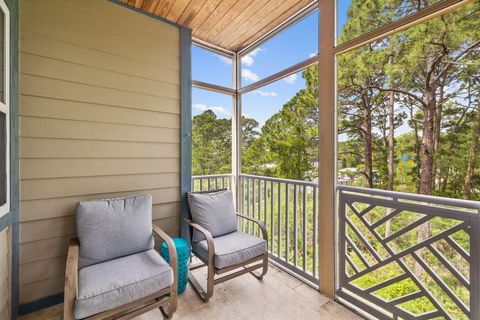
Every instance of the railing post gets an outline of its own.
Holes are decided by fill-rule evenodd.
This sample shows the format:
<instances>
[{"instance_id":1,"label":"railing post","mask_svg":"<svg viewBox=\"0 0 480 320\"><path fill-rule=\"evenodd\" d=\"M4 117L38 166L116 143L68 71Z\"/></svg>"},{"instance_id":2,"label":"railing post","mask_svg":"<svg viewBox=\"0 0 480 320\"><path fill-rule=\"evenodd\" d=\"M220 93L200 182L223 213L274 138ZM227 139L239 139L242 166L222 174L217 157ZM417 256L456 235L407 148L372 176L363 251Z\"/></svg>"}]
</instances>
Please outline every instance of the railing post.
<instances>
[{"instance_id":1,"label":"railing post","mask_svg":"<svg viewBox=\"0 0 480 320\"><path fill-rule=\"evenodd\" d=\"M345 207L346 205L341 189L338 193L338 219L337 217L338 225L338 230L337 249L337 262L338 262L336 271L337 277L336 276L335 290L338 290L345 282L345 275L346 271L345 258L346 251L345 244Z\"/></svg>"},{"instance_id":2,"label":"railing post","mask_svg":"<svg viewBox=\"0 0 480 320\"><path fill-rule=\"evenodd\" d=\"M477 215L471 219L470 246L470 259L471 257L470 266L470 315L471 320L480 320L480 210L479 208Z\"/></svg>"},{"instance_id":3,"label":"railing post","mask_svg":"<svg viewBox=\"0 0 480 320\"><path fill-rule=\"evenodd\" d=\"M290 239L289 236L290 235L289 228L289 185L287 182L285 188L286 189L285 202L286 209L285 210L285 262L289 262Z\"/></svg>"}]
</instances>

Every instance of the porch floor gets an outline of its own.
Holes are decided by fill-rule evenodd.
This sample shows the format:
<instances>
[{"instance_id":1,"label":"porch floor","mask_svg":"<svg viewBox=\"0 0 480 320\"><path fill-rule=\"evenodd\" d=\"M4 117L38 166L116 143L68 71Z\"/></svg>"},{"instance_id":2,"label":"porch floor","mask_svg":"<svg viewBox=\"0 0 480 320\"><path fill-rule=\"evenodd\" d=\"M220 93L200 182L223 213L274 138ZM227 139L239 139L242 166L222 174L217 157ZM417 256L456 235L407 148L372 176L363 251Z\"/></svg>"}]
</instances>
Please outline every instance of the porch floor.
<instances>
[{"instance_id":1,"label":"porch floor","mask_svg":"<svg viewBox=\"0 0 480 320\"><path fill-rule=\"evenodd\" d=\"M178 309L173 319L184 320L203 320L226 319L230 320L249 319L281 320L285 319L346 320L359 320L363 319L337 303L330 300L300 281L270 264L269 273L260 281L250 275L245 275L220 284L215 287L215 292L209 303L203 304L189 284L184 294L179 297ZM19 317L20 320L62 320L63 305L58 305L40 311ZM135 318L139 320L159 320L164 319L158 309ZM195 272L203 272L201 269Z\"/></svg>"}]
</instances>

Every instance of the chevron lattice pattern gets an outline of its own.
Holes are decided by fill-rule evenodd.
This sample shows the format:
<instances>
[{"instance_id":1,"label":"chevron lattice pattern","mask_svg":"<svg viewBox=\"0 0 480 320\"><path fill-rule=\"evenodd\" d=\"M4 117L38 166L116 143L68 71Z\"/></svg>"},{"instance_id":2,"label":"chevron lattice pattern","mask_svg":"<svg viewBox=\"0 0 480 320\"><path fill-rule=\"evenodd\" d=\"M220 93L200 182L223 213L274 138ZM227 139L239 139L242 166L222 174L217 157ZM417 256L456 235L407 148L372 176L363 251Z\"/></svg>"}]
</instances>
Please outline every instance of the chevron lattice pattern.
<instances>
[{"instance_id":1,"label":"chevron lattice pattern","mask_svg":"<svg viewBox=\"0 0 480 320\"><path fill-rule=\"evenodd\" d=\"M372 316L382 319L479 319L479 282L478 245L479 213L479 203L438 198L349 187L339 187L339 275L338 296Z\"/></svg>"}]
</instances>

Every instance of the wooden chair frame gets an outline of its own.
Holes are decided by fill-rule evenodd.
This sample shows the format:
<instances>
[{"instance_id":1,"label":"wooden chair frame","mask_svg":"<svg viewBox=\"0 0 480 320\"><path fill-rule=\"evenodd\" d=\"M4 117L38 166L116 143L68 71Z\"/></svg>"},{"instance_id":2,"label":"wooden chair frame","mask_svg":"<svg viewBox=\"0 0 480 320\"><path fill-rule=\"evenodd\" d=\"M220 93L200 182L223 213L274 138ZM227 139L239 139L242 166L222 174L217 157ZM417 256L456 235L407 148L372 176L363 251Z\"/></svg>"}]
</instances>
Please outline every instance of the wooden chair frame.
<instances>
[{"instance_id":1,"label":"wooden chair frame","mask_svg":"<svg viewBox=\"0 0 480 320\"><path fill-rule=\"evenodd\" d=\"M204 302L208 302L212 296L214 291L214 286L221 283L247 273L250 273L261 281L268 270L268 249L264 254L239 264L225 268L219 269L215 267L215 247L212 234L207 230L189 219L185 221L192 227L202 233L206 237L208 256L207 261L198 255L196 255L203 263L191 266L190 271L207 266L207 286L206 291L194 276L192 272L189 272L188 279L199 296ZM236 214L239 218L251 221L257 224L262 232L263 237L268 247L268 236L267 229L261 221L239 213ZM215 279L215 275L220 275L240 268L242 269L221 277ZM253 272L258 268L262 268L262 273ZM263 261L260 263L252 264L258 261Z\"/></svg>"},{"instance_id":2,"label":"wooden chair frame","mask_svg":"<svg viewBox=\"0 0 480 320\"><path fill-rule=\"evenodd\" d=\"M177 258L176 249L173 241L162 229L153 224L152 230L154 235L156 235L166 242L168 248L170 260L170 265L173 270L174 276L174 280L172 285L155 293L124 305L89 317L84 319L92 320L107 319L119 319L123 320L130 319L149 311L158 308L170 320L177 308L177 287L178 279ZM74 238L70 242L67 259L65 280L64 303L64 320L74 320L74 308L78 287L78 264L79 244L78 239Z\"/></svg>"}]
</instances>

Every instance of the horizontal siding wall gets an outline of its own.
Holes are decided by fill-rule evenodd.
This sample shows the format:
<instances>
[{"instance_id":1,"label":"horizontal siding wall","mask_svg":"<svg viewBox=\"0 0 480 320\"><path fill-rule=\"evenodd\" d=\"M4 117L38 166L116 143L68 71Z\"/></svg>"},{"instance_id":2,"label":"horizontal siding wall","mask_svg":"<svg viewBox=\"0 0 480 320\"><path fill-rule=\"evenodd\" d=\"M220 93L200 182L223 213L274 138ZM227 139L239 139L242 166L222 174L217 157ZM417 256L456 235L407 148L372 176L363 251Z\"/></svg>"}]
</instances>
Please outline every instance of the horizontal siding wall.
<instances>
[{"instance_id":1,"label":"horizontal siding wall","mask_svg":"<svg viewBox=\"0 0 480 320\"><path fill-rule=\"evenodd\" d=\"M11 239L10 228L7 228L0 232L0 320L10 320L10 307L11 301L10 297L11 271L10 265L11 257Z\"/></svg>"},{"instance_id":2,"label":"horizontal siding wall","mask_svg":"<svg viewBox=\"0 0 480 320\"><path fill-rule=\"evenodd\" d=\"M161 22L104 0L22 0L20 4L20 216L20 303L28 303L63 291L65 262L68 242L75 233L75 205L82 200L147 193L153 196L153 221L174 236L179 233L180 140L180 33L178 28Z\"/></svg>"}]
</instances>

